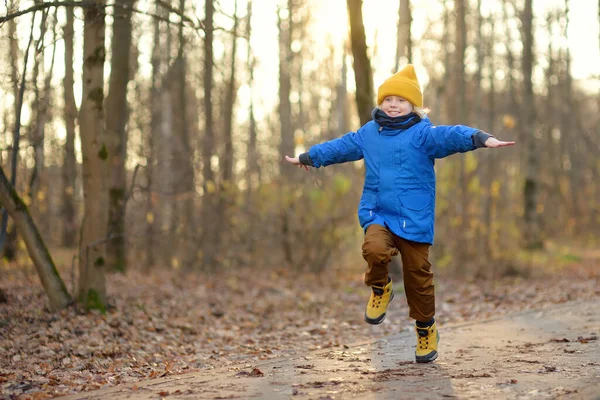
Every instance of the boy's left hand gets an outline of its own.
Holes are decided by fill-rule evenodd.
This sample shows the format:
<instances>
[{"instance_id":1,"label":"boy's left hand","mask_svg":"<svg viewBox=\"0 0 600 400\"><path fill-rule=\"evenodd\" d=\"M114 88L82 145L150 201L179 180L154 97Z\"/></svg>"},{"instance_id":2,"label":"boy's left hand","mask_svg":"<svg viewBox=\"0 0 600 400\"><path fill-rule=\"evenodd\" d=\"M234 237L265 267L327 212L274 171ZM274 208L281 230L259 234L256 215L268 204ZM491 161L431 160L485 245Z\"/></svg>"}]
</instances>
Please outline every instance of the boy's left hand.
<instances>
[{"instance_id":1,"label":"boy's left hand","mask_svg":"<svg viewBox=\"0 0 600 400\"><path fill-rule=\"evenodd\" d=\"M515 141L500 141L493 137L489 137L484 143L485 147L492 148L496 148L501 147L510 146L515 144Z\"/></svg>"}]
</instances>

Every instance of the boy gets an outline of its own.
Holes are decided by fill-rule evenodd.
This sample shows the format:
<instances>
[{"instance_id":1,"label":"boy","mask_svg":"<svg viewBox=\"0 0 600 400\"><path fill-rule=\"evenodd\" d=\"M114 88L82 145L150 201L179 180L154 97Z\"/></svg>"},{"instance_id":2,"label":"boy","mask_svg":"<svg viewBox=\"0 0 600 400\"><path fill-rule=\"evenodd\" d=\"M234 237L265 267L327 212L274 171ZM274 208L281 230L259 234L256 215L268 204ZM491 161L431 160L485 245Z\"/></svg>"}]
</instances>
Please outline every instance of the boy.
<instances>
[{"instance_id":1,"label":"boy","mask_svg":"<svg viewBox=\"0 0 600 400\"><path fill-rule=\"evenodd\" d=\"M287 161L305 169L364 159L366 171L363 191L358 210L359 221L365 232L362 254L367 263L364 283L373 288L365 312L365 322L379 325L385 318L388 305L394 295L388 265L392 257L399 253L402 258L404 283L410 317L414 319L417 338L416 361L420 363L432 362L437 358L439 337L434 317L435 307L433 274L428 255L434 236L435 186L434 160L459 152L471 151L481 147L505 147L515 143L501 141L477 129L465 126L436 126L431 124L423 108L423 97L413 65L409 64L379 86L377 99L379 106L372 113L373 119L359 129L336 139L316 145L296 158L286 157Z\"/></svg>"}]
</instances>

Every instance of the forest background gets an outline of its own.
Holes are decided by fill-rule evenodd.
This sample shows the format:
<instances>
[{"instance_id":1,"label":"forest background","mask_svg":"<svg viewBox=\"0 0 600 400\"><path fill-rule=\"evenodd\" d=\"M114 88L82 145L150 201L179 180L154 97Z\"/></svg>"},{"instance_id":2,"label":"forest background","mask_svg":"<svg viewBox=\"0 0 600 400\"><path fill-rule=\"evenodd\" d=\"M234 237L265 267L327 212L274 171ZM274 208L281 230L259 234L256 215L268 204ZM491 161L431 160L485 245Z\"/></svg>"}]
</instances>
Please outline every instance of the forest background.
<instances>
[{"instance_id":1,"label":"forest background","mask_svg":"<svg viewBox=\"0 0 600 400\"><path fill-rule=\"evenodd\" d=\"M295 278L308 277L311 284L337 279L359 282L364 266L360 251L362 236L356 215L364 171L361 162L305 172L286 164L283 158L355 129L370 119L378 85L408 62L415 63L433 123L472 125L518 145L501 151L482 150L437 161L436 243L431 252L437 273L468 281L493 282L506 277L528 278L586 262L598 247L600 183L600 3L593 0L447 0L366 2L301 0L172 2L136 0L34 1L10 1L0 5L1 74L0 79L0 146L2 225L0 299L7 304L2 325L9 333L28 306L55 311L76 303L78 311L114 309L129 286L153 277L160 282L189 280L207 288L238 291L244 296L244 281L258 285L267 280L293 286ZM226 301L215 300L207 306L216 318L223 316ZM394 263L394 273L399 279L401 265Z\"/></svg>"}]
</instances>

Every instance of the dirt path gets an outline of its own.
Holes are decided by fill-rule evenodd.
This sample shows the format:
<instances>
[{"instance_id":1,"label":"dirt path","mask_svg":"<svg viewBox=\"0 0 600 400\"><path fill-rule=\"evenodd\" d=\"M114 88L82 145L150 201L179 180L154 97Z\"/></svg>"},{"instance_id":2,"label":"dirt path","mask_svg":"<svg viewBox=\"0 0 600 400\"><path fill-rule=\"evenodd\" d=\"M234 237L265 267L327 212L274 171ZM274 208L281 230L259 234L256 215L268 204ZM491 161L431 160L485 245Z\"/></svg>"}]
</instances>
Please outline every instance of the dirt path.
<instances>
[{"instance_id":1,"label":"dirt path","mask_svg":"<svg viewBox=\"0 0 600 400\"><path fill-rule=\"evenodd\" d=\"M223 368L197 373L162 378L62 398L67 399L240 399L253 398L278 399L296 398L301 399L432 399L453 398L468 399L491 398L513 399L546 398L600 399L600 303L587 301L568 303L538 311L523 313L492 321L451 326L440 326L441 339L439 360L432 364L422 365L414 363L415 334L405 333L380 341L313 352L287 359L250 365L245 368Z\"/></svg>"}]
</instances>

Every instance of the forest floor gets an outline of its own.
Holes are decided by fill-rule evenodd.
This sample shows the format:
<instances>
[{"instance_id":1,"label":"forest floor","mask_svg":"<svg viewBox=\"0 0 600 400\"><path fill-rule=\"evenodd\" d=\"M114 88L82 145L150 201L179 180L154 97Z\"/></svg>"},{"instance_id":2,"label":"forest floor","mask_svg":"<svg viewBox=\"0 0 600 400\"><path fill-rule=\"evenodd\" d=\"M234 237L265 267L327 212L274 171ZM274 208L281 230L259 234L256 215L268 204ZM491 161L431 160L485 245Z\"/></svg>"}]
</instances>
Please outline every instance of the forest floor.
<instances>
[{"instance_id":1,"label":"forest floor","mask_svg":"<svg viewBox=\"0 0 600 400\"><path fill-rule=\"evenodd\" d=\"M600 344L597 337L600 327L600 309L594 301L572 301L540 311L530 311L483 322L444 326L442 330L441 355L435 363L418 365L414 361L414 335L408 332L364 343L297 354L278 360L261 362L155 379L65 397L64 400L125 400L162 398L183 399L328 399L441 399L450 398L473 399L538 399L543 398L600 399Z\"/></svg>"},{"instance_id":2,"label":"forest floor","mask_svg":"<svg viewBox=\"0 0 600 400\"><path fill-rule=\"evenodd\" d=\"M164 270L151 272L130 271L127 275L108 275L108 293L112 306L106 313L83 314L72 308L53 314L45 310L46 299L33 269L2 267L0 284L8 299L0 305L0 399L36 399L78 394L99 389L110 399L120 390L128 390L128 398L235 398L260 397L260 390L269 398L296 396L311 398L385 398L390 391L409 390L426 398L467 397L553 398L586 393L586 383L600 382L600 268L600 252L587 252L582 257L563 256L559 267L531 271L522 276L467 281L439 274L436 280L437 314L443 345L439 360L431 365L414 365L414 333L400 281L395 284L396 297L389 308L388 317L379 327L363 323L363 312L370 290L362 284L362 269L337 267L317 275L294 273L288 270L266 271L251 269L207 275ZM420 392L423 380L433 392ZM64 269L63 276L69 287L69 268ZM212 387L198 382L212 382Z\"/></svg>"}]
</instances>

